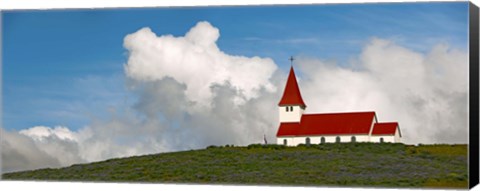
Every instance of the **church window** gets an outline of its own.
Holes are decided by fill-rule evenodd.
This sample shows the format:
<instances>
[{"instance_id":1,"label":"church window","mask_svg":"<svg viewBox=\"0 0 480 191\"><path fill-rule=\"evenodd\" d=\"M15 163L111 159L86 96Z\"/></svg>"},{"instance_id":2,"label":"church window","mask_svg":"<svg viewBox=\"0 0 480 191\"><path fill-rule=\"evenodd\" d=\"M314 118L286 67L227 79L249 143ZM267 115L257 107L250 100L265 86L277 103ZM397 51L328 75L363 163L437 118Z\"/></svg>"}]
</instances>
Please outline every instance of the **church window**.
<instances>
[{"instance_id":1,"label":"church window","mask_svg":"<svg viewBox=\"0 0 480 191\"><path fill-rule=\"evenodd\" d=\"M283 141L284 146L285 145L287 145L287 140L285 138Z\"/></svg>"},{"instance_id":2,"label":"church window","mask_svg":"<svg viewBox=\"0 0 480 191\"><path fill-rule=\"evenodd\" d=\"M383 143L384 141L384 139L382 138L380 138L380 143Z\"/></svg>"},{"instance_id":3,"label":"church window","mask_svg":"<svg viewBox=\"0 0 480 191\"><path fill-rule=\"evenodd\" d=\"M310 145L310 138L308 136L306 139L306 145Z\"/></svg>"},{"instance_id":4,"label":"church window","mask_svg":"<svg viewBox=\"0 0 480 191\"><path fill-rule=\"evenodd\" d=\"M323 137L321 137L321 143L325 143L325 138Z\"/></svg>"},{"instance_id":5,"label":"church window","mask_svg":"<svg viewBox=\"0 0 480 191\"><path fill-rule=\"evenodd\" d=\"M336 138L336 143L340 143L341 141L340 137L338 135Z\"/></svg>"},{"instance_id":6,"label":"church window","mask_svg":"<svg viewBox=\"0 0 480 191\"><path fill-rule=\"evenodd\" d=\"M289 112L289 107L287 105L286 110L286 112Z\"/></svg>"},{"instance_id":7,"label":"church window","mask_svg":"<svg viewBox=\"0 0 480 191\"><path fill-rule=\"evenodd\" d=\"M290 106L290 111L293 111L293 106Z\"/></svg>"},{"instance_id":8,"label":"church window","mask_svg":"<svg viewBox=\"0 0 480 191\"><path fill-rule=\"evenodd\" d=\"M351 137L351 142L356 142L356 137L354 136Z\"/></svg>"}]
</instances>

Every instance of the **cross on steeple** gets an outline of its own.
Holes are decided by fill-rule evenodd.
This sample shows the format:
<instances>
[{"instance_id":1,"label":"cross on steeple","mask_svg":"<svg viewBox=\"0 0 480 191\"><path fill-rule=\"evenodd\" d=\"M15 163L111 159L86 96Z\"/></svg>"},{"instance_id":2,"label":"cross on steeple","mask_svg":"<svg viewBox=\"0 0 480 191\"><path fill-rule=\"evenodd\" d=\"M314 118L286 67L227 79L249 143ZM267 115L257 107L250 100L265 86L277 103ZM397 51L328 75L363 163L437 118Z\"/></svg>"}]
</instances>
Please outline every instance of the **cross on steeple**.
<instances>
[{"instance_id":1,"label":"cross on steeple","mask_svg":"<svg viewBox=\"0 0 480 191\"><path fill-rule=\"evenodd\" d=\"M293 66L293 61L295 60L292 55L289 59L291 62L291 66Z\"/></svg>"}]
</instances>

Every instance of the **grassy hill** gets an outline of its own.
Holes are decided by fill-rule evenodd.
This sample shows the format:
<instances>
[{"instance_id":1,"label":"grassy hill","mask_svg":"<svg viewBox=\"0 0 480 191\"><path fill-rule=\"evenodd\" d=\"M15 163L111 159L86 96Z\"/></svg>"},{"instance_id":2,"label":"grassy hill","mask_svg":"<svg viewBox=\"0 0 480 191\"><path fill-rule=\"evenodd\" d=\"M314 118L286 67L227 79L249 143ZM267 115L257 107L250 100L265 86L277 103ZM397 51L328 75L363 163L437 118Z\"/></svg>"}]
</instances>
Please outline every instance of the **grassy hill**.
<instances>
[{"instance_id":1,"label":"grassy hill","mask_svg":"<svg viewBox=\"0 0 480 191\"><path fill-rule=\"evenodd\" d=\"M114 159L87 164L80 164L58 169L43 169L3 174L1 178L11 180L55 180L66 181L139 182L186 183L217 184L232 184L326 186L325 185L384 187L443 187L468 188L467 145L423 145L417 146L385 143L381 144L365 143L339 143L341 144L303 145L295 147L287 147L280 145L251 145L247 147L241 147L225 146L221 147L211 146L206 149L148 155Z\"/></svg>"}]
</instances>

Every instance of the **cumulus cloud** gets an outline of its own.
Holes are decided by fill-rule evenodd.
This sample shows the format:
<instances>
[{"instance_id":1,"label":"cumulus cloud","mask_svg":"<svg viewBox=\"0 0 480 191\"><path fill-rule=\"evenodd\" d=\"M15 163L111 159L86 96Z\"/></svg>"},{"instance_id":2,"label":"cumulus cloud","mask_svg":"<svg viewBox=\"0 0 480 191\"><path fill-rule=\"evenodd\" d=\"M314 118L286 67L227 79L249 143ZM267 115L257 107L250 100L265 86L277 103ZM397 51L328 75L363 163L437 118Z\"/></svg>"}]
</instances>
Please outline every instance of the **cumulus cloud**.
<instances>
[{"instance_id":1,"label":"cumulus cloud","mask_svg":"<svg viewBox=\"0 0 480 191\"><path fill-rule=\"evenodd\" d=\"M142 123L153 128L156 142L164 142L165 147L169 150L188 149L203 147L212 144L230 144L243 145L262 140L263 134L269 134L272 140L274 136L276 113L275 102L271 102L278 93L279 82L274 80L279 74L276 65L271 58L249 57L226 54L219 49L216 42L220 36L219 30L207 22L199 22L187 32L185 36L175 37L168 35L157 36L147 27L125 37L124 45L129 53L128 61L125 66L125 72L130 81L131 90L139 94L139 100L132 108L143 116Z\"/></svg>"},{"instance_id":2,"label":"cumulus cloud","mask_svg":"<svg viewBox=\"0 0 480 191\"><path fill-rule=\"evenodd\" d=\"M73 131L66 127L50 127L38 126L16 132L3 131L2 148L3 167L4 171L65 166L76 163L89 162L125 156L203 148L209 145L222 145L226 144L245 145L262 142L264 134L273 143L278 126L278 103L284 87L288 69L279 70L271 58L249 57L227 54L219 49L216 42L220 36L220 31L207 22L199 22L183 36L162 35L158 36L146 27L125 37L124 45L128 53L128 59L124 66L127 90L136 96L136 101L130 107L109 109L109 117L95 119L86 127ZM402 130L405 143L465 143L467 139L467 99L468 67L467 54L442 44L435 46L427 53L417 52L383 39L373 38L363 49L354 62L348 64L322 60L318 58L298 57L295 65L300 87L309 113L375 110L380 121L399 121Z\"/></svg>"},{"instance_id":3,"label":"cumulus cloud","mask_svg":"<svg viewBox=\"0 0 480 191\"><path fill-rule=\"evenodd\" d=\"M216 84L222 85L228 82L238 93L235 98L237 102L243 102L249 99L258 97L258 92L263 88L271 92L276 90L269 80L269 79L277 67L270 58L265 58L255 57L251 58L240 56L229 55L221 51L215 43L220 36L219 30L207 22L200 22L186 33L184 37L176 37L169 35L158 36L148 28L144 28L136 32L125 37L124 44L129 53L128 63L125 66L126 75L133 79L141 81L151 81L160 80L168 76L183 84L186 84L186 95L188 99L200 105L209 105L213 96L210 87Z\"/></svg>"}]
</instances>

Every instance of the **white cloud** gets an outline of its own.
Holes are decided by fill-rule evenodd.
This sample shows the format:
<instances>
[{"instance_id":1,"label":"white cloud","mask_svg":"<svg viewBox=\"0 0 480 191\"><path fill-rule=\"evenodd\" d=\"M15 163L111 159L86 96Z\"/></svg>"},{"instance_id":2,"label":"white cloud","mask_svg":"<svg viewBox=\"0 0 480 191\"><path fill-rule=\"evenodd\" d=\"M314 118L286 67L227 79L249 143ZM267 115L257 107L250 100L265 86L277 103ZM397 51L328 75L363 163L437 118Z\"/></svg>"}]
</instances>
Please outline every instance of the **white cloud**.
<instances>
[{"instance_id":1,"label":"white cloud","mask_svg":"<svg viewBox=\"0 0 480 191\"><path fill-rule=\"evenodd\" d=\"M34 139L39 141L43 141L48 138L50 137L54 137L63 140L76 141L76 137L74 133L70 131L67 127L58 126L53 128L54 129L44 126L37 126L19 131L19 133L30 137Z\"/></svg>"},{"instance_id":2,"label":"white cloud","mask_svg":"<svg viewBox=\"0 0 480 191\"><path fill-rule=\"evenodd\" d=\"M65 166L70 165L75 163L84 162L88 160L79 156L80 149L82 136L80 132L74 132L70 131L67 127L63 127L59 126L52 128L44 126L36 126L31 128L22 130L18 132L20 135L24 135L32 140L40 152L48 154L49 156L57 159L59 163L58 166L53 166L51 167Z\"/></svg>"},{"instance_id":3,"label":"white cloud","mask_svg":"<svg viewBox=\"0 0 480 191\"><path fill-rule=\"evenodd\" d=\"M211 25L207 22L200 22L188 31L184 37L175 37L171 35L166 35L158 36L148 28L144 28L132 34L125 36L124 45L129 52L128 62L125 66L126 75L133 79L141 81L150 81L161 80L168 76L173 78L179 82L186 85L186 94L189 100L193 101L200 105L209 105L213 96L210 87L216 84L222 85L228 82L234 88L240 92L235 99L240 103L252 98L256 98L260 89L264 88L271 92L276 90L269 80L277 67L270 58L265 58L255 57L251 58L240 56L229 55L221 51L216 44L216 42L220 35L219 30Z\"/></svg>"}]
</instances>

